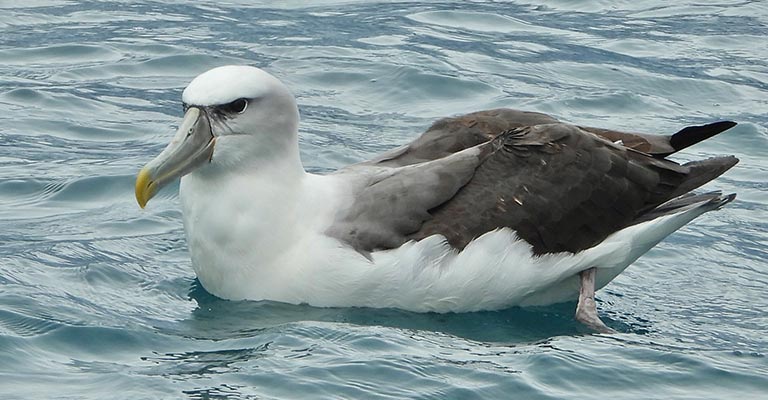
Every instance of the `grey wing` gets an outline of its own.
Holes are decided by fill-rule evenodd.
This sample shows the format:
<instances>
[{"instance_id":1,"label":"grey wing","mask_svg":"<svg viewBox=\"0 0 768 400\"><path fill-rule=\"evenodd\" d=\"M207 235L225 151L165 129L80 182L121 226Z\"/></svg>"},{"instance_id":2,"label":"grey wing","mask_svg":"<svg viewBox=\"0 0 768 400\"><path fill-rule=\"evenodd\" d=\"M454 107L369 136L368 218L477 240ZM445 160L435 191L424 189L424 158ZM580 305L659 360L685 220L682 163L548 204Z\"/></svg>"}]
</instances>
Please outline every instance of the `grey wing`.
<instances>
[{"instance_id":1,"label":"grey wing","mask_svg":"<svg viewBox=\"0 0 768 400\"><path fill-rule=\"evenodd\" d=\"M408 240L408 235L418 231L426 220L432 217L429 211L449 200L464 186L469 182L486 152L481 148L471 148L443 158L427 162L395 168L383 167L373 167L359 164L341 170L336 174L348 183L350 198L348 204L342 204L336 215L335 221L325 233L346 243L362 253L397 247Z\"/></svg>"},{"instance_id":2,"label":"grey wing","mask_svg":"<svg viewBox=\"0 0 768 400\"><path fill-rule=\"evenodd\" d=\"M575 252L594 246L612 233L639 221L661 204L690 191L723 173L738 161L733 157L719 157L681 165L624 147L568 124L550 124L512 130L498 137L496 150L485 159L469 182L453 198L431 211L432 217L409 238L417 240L435 234L442 234L454 247L462 248L475 238L495 228L506 227L514 229L520 237L530 243L537 254L568 251Z\"/></svg>"},{"instance_id":3,"label":"grey wing","mask_svg":"<svg viewBox=\"0 0 768 400\"><path fill-rule=\"evenodd\" d=\"M556 122L552 117L539 113L505 109L497 109L476 112L456 117L445 118L436 122L421 136L409 144L383 154L371 160L341 169L336 174L347 180L352 196L350 203L342 206L326 234L338 239L363 253L375 250L398 247L422 228L424 222L432 218L430 211L450 200L474 175L476 169L493 150L492 140L505 131L517 127Z\"/></svg>"},{"instance_id":4,"label":"grey wing","mask_svg":"<svg viewBox=\"0 0 768 400\"><path fill-rule=\"evenodd\" d=\"M414 142L369 161L348 167L338 172L351 182L352 201L339 211L328 233L362 252L398 247L406 241L440 233L458 249L484 233L502 227L512 228L539 253L567 251L576 252L594 245L612 233L637 221L656 207L715 178L737 162L733 157L706 160L680 165L662 158L666 155L723 131L734 124L726 122L688 128L671 136L634 134L562 124L543 114L501 109L474 113L438 121Z\"/></svg>"}]
</instances>

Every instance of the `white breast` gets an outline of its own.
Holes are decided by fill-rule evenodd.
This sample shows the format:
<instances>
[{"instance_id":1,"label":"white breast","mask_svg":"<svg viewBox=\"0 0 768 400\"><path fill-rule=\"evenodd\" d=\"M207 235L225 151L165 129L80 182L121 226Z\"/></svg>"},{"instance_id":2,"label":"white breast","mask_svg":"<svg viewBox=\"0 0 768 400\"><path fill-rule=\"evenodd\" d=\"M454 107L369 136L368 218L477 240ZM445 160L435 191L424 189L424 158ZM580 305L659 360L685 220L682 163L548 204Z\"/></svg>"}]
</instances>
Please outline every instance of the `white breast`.
<instances>
[{"instance_id":1,"label":"white breast","mask_svg":"<svg viewBox=\"0 0 768 400\"><path fill-rule=\"evenodd\" d=\"M418 242L409 242L397 249L374 252L369 259L339 241L324 234L338 200L344 196L333 176L308 175L298 184L289 188L280 182L260 182L258 177L241 176L217 182L216 187L194 175L183 178L181 189L185 227L194 269L202 285L214 295L228 299L272 300L296 304L305 303L316 306L388 307L420 312L459 312L502 309L517 305L543 305L576 299L578 294L577 273L593 266L598 267L597 286L602 287L659 241L701 213L697 209L647 222L619 231L597 246L577 254L563 253L537 257L532 254L530 246L506 228L487 233L469 244L461 253L452 249L441 236L432 236Z\"/></svg>"}]
</instances>

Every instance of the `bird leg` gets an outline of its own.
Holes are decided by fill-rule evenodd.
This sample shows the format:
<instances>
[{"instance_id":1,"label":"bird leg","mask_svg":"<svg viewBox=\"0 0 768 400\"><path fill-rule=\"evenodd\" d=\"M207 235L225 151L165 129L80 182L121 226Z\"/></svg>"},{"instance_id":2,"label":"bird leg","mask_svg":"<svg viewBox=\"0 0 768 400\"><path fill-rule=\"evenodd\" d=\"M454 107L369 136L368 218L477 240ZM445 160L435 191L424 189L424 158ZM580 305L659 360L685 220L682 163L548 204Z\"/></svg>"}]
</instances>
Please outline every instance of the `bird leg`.
<instances>
[{"instance_id":1,"label":"bird leg","mask_svg":"<svg viewBox=\"0 0 768 400\"><path fill-rule=\"evenodd\" d=\"M579 273L580 281L580 290L578 303L575 315L575 319L579 321L588 327L600 333L617 333L614 330L606 326L600 319L597 313L595 299L595 286L596 268L592 267Z\"/></svg>"}]
</instances>

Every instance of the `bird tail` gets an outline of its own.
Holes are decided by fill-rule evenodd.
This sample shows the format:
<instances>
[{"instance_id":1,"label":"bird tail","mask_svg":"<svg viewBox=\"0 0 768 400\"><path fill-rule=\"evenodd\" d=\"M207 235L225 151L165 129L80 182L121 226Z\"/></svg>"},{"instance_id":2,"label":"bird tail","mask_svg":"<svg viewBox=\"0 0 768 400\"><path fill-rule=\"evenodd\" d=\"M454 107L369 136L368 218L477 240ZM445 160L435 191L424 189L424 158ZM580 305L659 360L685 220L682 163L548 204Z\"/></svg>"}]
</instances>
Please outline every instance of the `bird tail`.
<instances>
[{"instance_id":1,"label":"bird tail","mask_svg":"<svg viewBox=\"0 0 768 400\"><path fill-rule=\"evenodd\" d=\"M688 171L686 178L675 190L672 197L682 196L691 191L718 177L731 168L739 162L738 158L731 156L721 156L689 162L683 165Z\"/></svg>"},{"instance_id":2,"label":"bird tail","mask_svg":"<svg viewBox=\"0 0 768 400\"><path fill-rule=\"evenodd\" d=\"M719 191L698 194L692 193L687 193L663 203L633 222L633 225L652 220L663 216L680 213L695 208L700 208L701 213L718 209L737 198L735 193L724 195Z\"/></svg>"}]
</instances>

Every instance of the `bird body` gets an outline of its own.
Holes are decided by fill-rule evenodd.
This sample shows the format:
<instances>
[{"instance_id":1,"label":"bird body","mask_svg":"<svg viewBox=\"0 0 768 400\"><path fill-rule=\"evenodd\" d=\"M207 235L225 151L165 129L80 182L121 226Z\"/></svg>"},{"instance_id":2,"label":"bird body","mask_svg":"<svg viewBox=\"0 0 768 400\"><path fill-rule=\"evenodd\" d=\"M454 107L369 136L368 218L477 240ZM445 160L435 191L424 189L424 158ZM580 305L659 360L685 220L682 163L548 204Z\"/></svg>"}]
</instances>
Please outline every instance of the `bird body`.
<instances>
[{"instance_id":1,"label":"bird body","mask_svg":"<svg viewBox=\"0 0 768 400\"><path fill-rule=\"evenodd\" d=\"M276 171L260 170L252 175L233 174L226 178L191 174L182 178L181 193L185 231L195 273L206 290L219 297L235 300L264 299L296 304L304 303L324 307L349 307L396 308L419 312L461 312L502 309L514 306L545 305L574 300L579 292L578 272L599 265L596 288L602 288L639 257L664 238L718 203L708 203L628 227L613 234L598 245L577 253L563 252L539 255L510 228L498 228L485 233L460 250L453 248L442 235L433 235L417 241L411 240L396 248L379 250L364 254L326 233L342 200L352 198L352 193L344 193L345 183L341 176L305 174L297 181L265 179ZM255 218L246 217L250 209L261 210ZM257 196L241 188L259 188ZM233 193L224 198L219 193ZM205 178L216 179L215 185Z\"/></svg>"},{"instance_id":2,"label":"bird body","mask_svg":"<svg viewBox=\"0 0 768 400\"><path fill-rule=\"evenodd\" d=\"M728 121L688 128L669 136L656 136L569 125L543 114L504 109L483 111L440 120L413 142L372 159L323 176L305 172L298 157L298 110L292 95L277 79L256 68L231 66L214 69L196 78L182 95L187 111L177 134L167 149L140 172L135 190L142 208L160 186L179 176L184 225L193 268L203 286L212 294L231 300L268 300L324 306L389 307L421 312L460 312L501 309L518 305L543 305L578 299L585 284L600 289L661 240L703 213L720 207L735 198L718 193L692 194L693 190L723 173L738 161L733 157L717 157L680 165L664 157L736 125ZM596 271L588 281L582 273Z\"/></svg>"}]
</instances>

